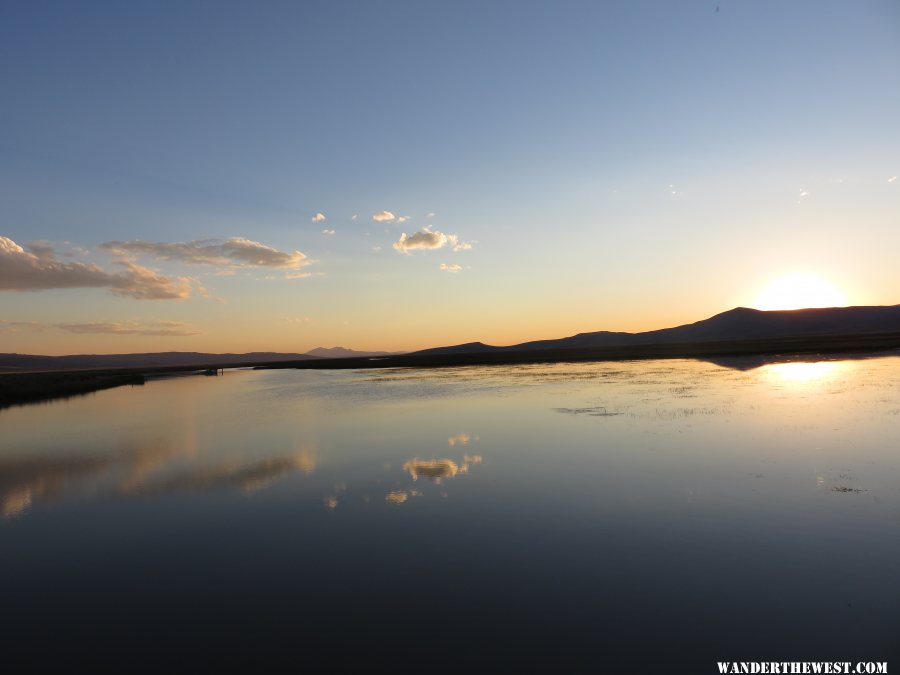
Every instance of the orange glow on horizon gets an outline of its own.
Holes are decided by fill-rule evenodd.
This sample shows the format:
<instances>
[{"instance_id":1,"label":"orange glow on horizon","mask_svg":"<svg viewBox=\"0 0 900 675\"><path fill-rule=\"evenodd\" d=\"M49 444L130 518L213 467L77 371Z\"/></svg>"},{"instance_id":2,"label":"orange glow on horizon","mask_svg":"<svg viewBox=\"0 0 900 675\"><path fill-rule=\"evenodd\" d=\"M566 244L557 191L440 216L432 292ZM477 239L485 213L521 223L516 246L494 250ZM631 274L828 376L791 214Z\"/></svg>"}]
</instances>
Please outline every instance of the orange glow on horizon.
<instances>
[{"instance_id":1,"label":"orange glow on horizon","mask_svg":"<svg viewBox=\"0 0 900 675\"><path fill-rule=\"evenodd\" d=\"M800 273L794 273L777 278L762 290L753 303L753 307L760 310L791 310L796 309L846 306L849 304L846 295L829 282L814 274Z\"/></svg>"}]
</instances>

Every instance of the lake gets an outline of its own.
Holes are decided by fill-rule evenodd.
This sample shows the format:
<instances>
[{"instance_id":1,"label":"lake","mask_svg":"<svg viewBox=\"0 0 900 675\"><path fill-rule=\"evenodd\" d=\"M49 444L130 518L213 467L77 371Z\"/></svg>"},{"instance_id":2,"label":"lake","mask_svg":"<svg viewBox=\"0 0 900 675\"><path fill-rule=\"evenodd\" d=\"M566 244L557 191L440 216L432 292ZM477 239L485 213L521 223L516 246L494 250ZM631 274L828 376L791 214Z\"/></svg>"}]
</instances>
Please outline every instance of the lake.
<instances>
[{"instance_id":1,"label":"lake","mask_svg":"<svg viewBox=\"0 0 900 675\"><path fill-rule=\"evenodd\" d=\"M219 377L176 377L65 400L0 410L0 625L5 672L95 670L175 672L227 667L299 669L364 665L403 669L715 673L717 660L887 660L897 656L900 631L900 357L776 364L747 369L688 360L366 371L230 371Z\"/></svg>"}]
</instances>

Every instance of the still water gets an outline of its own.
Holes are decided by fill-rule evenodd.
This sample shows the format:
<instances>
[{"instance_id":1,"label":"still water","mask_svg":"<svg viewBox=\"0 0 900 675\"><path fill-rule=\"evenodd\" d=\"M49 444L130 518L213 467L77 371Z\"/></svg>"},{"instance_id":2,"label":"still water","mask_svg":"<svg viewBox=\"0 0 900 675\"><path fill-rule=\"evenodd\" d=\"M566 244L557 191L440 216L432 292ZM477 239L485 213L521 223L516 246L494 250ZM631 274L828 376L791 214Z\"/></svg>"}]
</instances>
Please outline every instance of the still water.
<instances>
[{"instance_id":1,"label":"still water","mask_svg":"<svg viewBox=\"0 0 900 675\"><path fill-rule=\"evenodd\" d=\"M900 646L900 357L772 365L745 370L689 360L377 371L233 371L218 377L182 377L0 412L0 662L46 670L193 671L225 664L255 671L278 663L283 669L358 664L406 669L530 670L716 673L716 660L892 660Z\"/></svg>"}]
</instances>

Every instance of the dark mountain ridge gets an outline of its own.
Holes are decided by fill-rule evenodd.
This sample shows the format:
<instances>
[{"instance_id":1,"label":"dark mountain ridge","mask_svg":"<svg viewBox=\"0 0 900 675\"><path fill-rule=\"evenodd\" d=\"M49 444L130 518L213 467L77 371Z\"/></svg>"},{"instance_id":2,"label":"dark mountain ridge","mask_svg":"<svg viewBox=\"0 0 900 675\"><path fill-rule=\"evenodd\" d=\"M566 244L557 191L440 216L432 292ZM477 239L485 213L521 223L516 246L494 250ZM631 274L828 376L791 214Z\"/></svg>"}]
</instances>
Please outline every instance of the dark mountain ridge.
<instances>
[{"instance_id":1,"label":"dark mountain ridge","mask_svg":"<svg viewBox=\"0 0 900 675\"><path fill-rule=\"evenodd\" d=\"M534 341L508 346L493 346L478 342L428 349L414 353L419 355L478 353L505 351L530 351L663 344L717 342L794 337L836 335L850 335L900 331L900 305L888 306L865 306L767 311L739 307L697 322L675 327L637 333L603 331L583 333L563 338Z\"/></svg>"}]
</instances>

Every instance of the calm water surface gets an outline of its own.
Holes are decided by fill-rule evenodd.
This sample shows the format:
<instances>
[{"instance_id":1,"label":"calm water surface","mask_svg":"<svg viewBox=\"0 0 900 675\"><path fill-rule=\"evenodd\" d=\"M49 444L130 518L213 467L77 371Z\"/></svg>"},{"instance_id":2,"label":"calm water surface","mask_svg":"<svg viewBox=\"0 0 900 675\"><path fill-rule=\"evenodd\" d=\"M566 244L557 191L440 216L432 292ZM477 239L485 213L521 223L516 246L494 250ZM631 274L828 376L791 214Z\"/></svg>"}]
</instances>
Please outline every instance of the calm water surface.
<instances>
[{"instance_id":1,"label":"calm water surface","mask_svg":"<svg viewBox=\"0 0 900 675\"><path fill-rule=\"evenodd\" d=\"M293 669L358 663L404 669L528 670L716 673L715 660L887 660L900 669L900 357L872 360L776 364L746 371L689 361L371 371L234 371L219 377L182 377L0 412L0 662L46 670L97 669L187 671L224 664L255 670L276 664Z\"/></svg>"}]
</instances>

